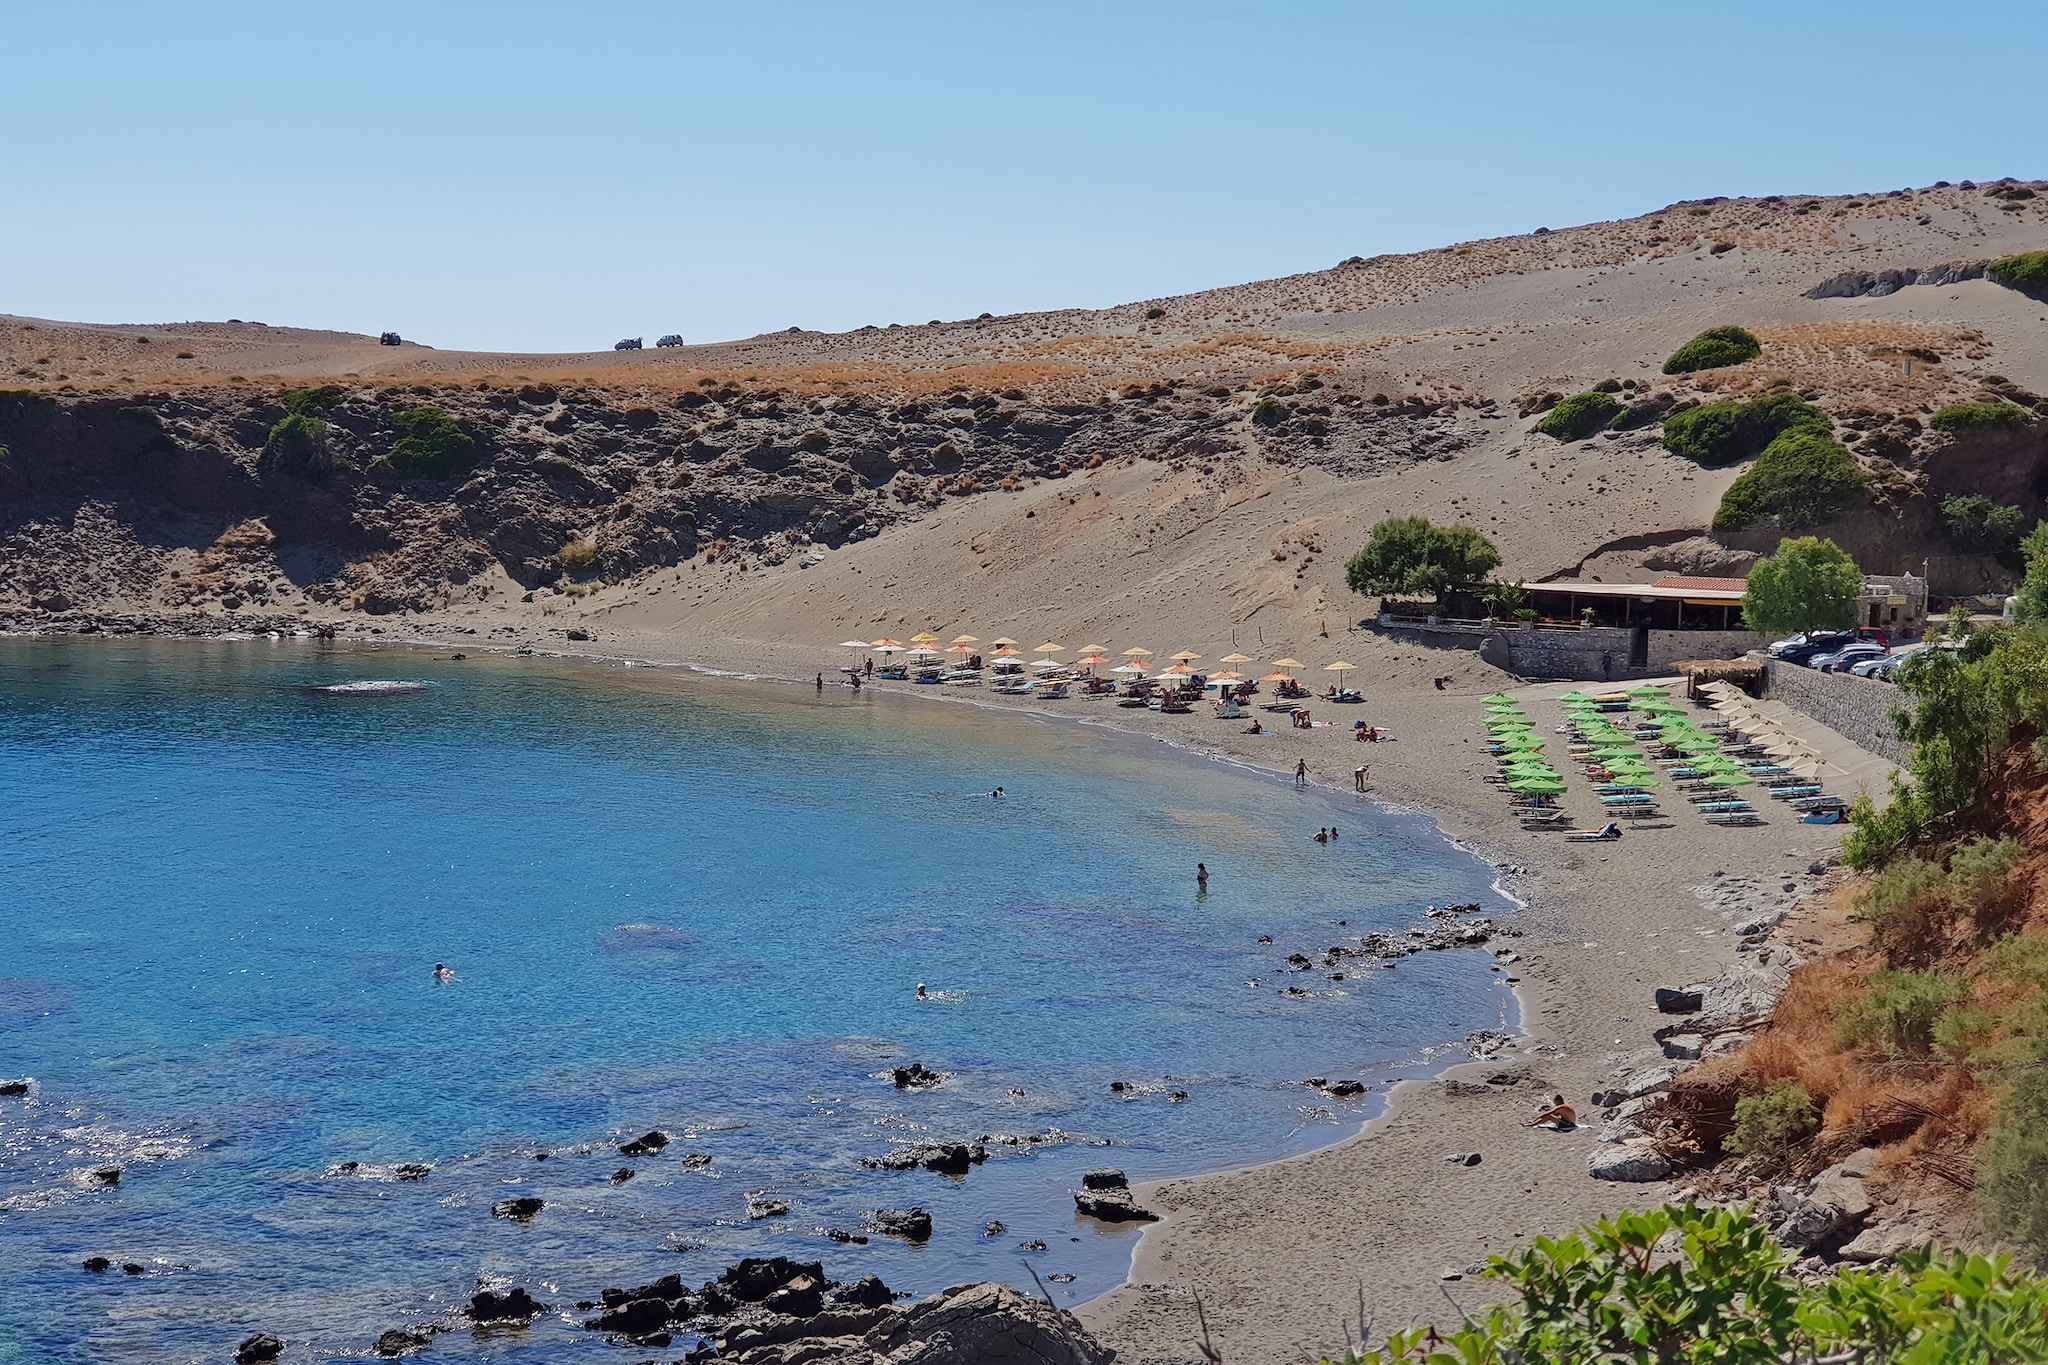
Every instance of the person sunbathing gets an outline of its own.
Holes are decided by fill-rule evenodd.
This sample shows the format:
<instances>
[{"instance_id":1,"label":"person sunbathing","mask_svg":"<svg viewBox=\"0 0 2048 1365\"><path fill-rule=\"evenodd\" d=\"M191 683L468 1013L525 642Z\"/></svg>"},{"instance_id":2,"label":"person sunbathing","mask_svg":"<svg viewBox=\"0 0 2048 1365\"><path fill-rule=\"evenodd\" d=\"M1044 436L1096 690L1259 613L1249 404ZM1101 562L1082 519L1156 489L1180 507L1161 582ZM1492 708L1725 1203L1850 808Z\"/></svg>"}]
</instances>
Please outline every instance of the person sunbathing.
<instances>
[{"instance_id":1,"label":"person sunbathing","mask_svg":"<svg viewBox=\"0 0 2048 1365\"><path fill-rule=\"evenodd\" d=\"M1261 722L1255 718L1249 726L1242 732L1249 735L1260 735L1264 733Z\"/></svg>"},{"instance_id":2,"label":"person sunbathing","mask_svg":"<svg viewBox=\"0 0 2048 1365\"><path fill-rule=\"evenodd\" d=\"M1551 1104L1526 1123L1528 1127L1541 1127L1563 1132L1576 1128L1576 1112L1573 1106L1569 1105L1562 1094L1554 1094Z\"/></svg>"}]
</instances>

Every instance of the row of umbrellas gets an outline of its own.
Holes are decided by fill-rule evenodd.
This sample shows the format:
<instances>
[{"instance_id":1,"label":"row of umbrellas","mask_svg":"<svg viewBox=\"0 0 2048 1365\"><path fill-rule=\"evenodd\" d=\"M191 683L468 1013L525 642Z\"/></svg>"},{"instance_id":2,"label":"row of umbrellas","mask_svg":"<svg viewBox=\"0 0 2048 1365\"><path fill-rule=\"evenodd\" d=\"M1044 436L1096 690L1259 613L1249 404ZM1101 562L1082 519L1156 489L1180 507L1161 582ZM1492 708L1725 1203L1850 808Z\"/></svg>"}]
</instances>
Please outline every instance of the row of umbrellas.
<instances>
[{"instance_id":1,"label":"row of umbrellas","mask_svg":"<svg viewBox=\"0 0 2048 1365\"><path fill-rule=\"evenodd\" d=\"M1537 735L1533 724L1511 696L1497 692L1485 699L1485 726L1493 743L1501 750L1501 768L1505 787L1512 792L1525 795L1558 795L1566 790L1563 777L1552 764L1539 756L1546 743Z\"/></svg>"},{"instance_id":2,"label":"row of umbrellas","mask_svg":"<svg viewBox=\"0 0 2048 1365\"><path fill-rule=\"evenodd\" d=\"M1775 721L1758 710L1746 693L1724 681L1705 683L1699 689L1712 708L1746 733L1767 752L1784 760L1787 770L1797 776L1816 779L1833 768L1810 744L1786 731Z\"/></svg>"},{"instance_id":3,"label":"row of umbrellas","mask_svg":"<svg viewBox=\"0 0 2048 1365\"><path fill-rule=\"evenodd\" d=\"M942 654L967 656L983 652L978 648L983 642L969 634L958 636L942 649L937 648L939 637L928 632L912 636L909 643L886 637L871 641L847 640L840 647L890 655L897 653L934 658ZM1134 646L1119 654L1127 662L1106 671L1139 676L1150 671L1142 661L1154 656L1154 650ZM1016 639L1001 636L986 643L992 647L983 657L996 661L1025 659ZM1170 655L1171 664L1153 676L1191 676L1192 664L1205 656L1186 650ZM1068 652L1068 647L1056 642L1045 642L1030 651L1043 657L1030 661L1029 667L1044 669L1066 666L1051 656ZM1082 646L1075 666L1096 667L1109 663L1109 647L1097 644ZM1285 671L1309 666L1290 657L1271 661L1272 671L1258 680L1265 682L1292 680L1293 673ZM1252 664L1256 659L1241 652L1221 657L1222 665ZM1243 675L1226 668L1207 675L1214 681L1241 681ZM1359 666L1340 660L1325 667L1325 671L1347 672Z\"/></svg>"}]
</instances>

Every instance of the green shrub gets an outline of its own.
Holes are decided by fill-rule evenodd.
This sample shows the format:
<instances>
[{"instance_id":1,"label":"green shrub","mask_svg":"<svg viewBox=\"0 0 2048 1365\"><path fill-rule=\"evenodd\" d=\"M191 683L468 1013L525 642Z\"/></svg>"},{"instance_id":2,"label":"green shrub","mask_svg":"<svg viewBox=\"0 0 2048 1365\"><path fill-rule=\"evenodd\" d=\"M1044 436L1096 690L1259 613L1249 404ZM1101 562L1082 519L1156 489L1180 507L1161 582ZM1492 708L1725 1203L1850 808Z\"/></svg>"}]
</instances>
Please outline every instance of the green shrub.
<instances>
[{"instance_id":1,"label":"green shrub","mask_svg":"<svg viewBox=\"0 0 2048 1365\"><path fill-rule=\"evenodd\" d=\"M600 549L594 541L579 536L566 543L557 553L557 560L566 571L579 572L595 567L600 557Z\"/></svg>"},{"instance_id":2,"label":"green shrub","mask_svg":"<svg viewBox=\"0 0 2048 1365\"><path fill-rule=\"evenodd\" d=\"M1978 1151L1978 1176L1982 1207L1991 1230L2023 1246L2038 1261L2048 1261L2048 1070L2037 1065L2022 1072L2012 1089L1996 1104L1993 1123Z\"/></svg>"},{"instance_id":3,"label":"green shrub","mask_svg":"<svg viewBox=\"0 0 2048 1365\"><path fill-rule=\"evenodd\" d=\"M1576 394L1564 399L1554 406L1537 425L1536 430L1561 441L1581 440L1599 431L1619 412L1621 406L1610 394L1596 390Z\"/></svg>"},{"instance_id":4,"label":"green shrub","mask_svg":"<svg viewBox=\"0 0 2048 1365\"><path fill-rule=\"evenodd\" d=\"M439 479L446 478L468 467L475 457L476 443L447 412L436 406L421 406L395 414L391 420L400 437L388 454L389 463L400 473L412 477Z\"/></svg>"},{"instance_id":5,"label":"green shrub","mask_svg":"<svg viewBox=\"0 0 2048 1365\"><path fill-rule=\"evenodd\" d=\"M1951 896L1980 920L2023 907L2029 889L2020 871L2027 848L2017 839L1977 837L1965 841L1951 853L1947 872Z\"/></svg>"},{"instance_id":6,"label":"green shrub","mask_svg":"<svg viewBox=\"0 0 2048 1365\"><path fill-rule=\"evenodd\" d=\"M2020 507L1997 504L1982 495L1953 495L1943 501L1941 508L1949 537L1960 552L2008 557L2015 553L2025 532L2025 514Z\"/></svg>"},{"instance_id":7,"label":"green shrub","mask_svg":"<svg viewBox=\"0 0 2048 1365\"><path fill-rule=\"evenodd\" d=\"M1982 959L1983 969L1988 976L2031 986L2036 989L2048 989L2048 930L2033 929L2001 939L1987 948Z\"/></svg>"},{"instance_id":8,"label":"green shrub","mask_svg":"<svg viewBox=\"0 0 2048 1365\"><path fill-rule=\"evenodd\" d=\"M1968 983L1957 977L1936 971L1882 970L1873 974L1862 990L1843 1001L1836 1014L1844 1041L1852 1045L1884 1051L1896 1057L1924 1056L1933 1046L1935 1025L1944 1012L1967 994Z\"/></svg>"},{"instance_id":9,"label":"green shrub","mask_svg":"<svg viewBox=\"0 0 2048 1365\"><path fill-rule=\"evenodd\" d=\"M1987 268L1986 273L1993 281L2007 287L2030 293L2048 291L2048 251L2038 251L2006 257L1993 262Z\"/></svg>"},{"instance_id":10,"label":"green shrub","mask_svg":"<svg viewBox=\"0 0 2048 1365\"><path fill-rule=\"evenodd\" d=\"M265 472L282 472L312 476L328 472L334 465L328 442L328 424L320 417L297 411L291 411L271 427L259 459L259 468Z\"/></svg>"},{"instance_id":11,"label":"green shrub","mask_svg":"<svg viewBox=\"0 0 2048 1365\"><path fill-rule=\"evenodd\" d=\"M1490 1258L1484 1277L1509 1289L1515 1301L1463 1310L1458 1325L1393 1332L1381 1345L1347 1348L1340 1365L1711 1365L1755 1365L1783 1361L1829 1361L1932 1365L1936 1362L2036 1361L2048 1356L2048 1283L2013 1268L2010 1258L1907 1249L1893 1269L1849 1268L1807 1281L1793 1271L1794 1258L1748 1210L1673 1204L1600 1221L1562 1239L1538 1235L1528 1248ZM2048 1136L2021 1153L2020 1170L2033 1173L2027 1203L2048 1206Z\"/></svg>"},{"instance_id":12,"label":"green shrub","mask_svg":"<svg viewBox=\"0 0 2048 1365\"><path fill-rule=\"evenodd\" d=\"M806 433L797 441L797 449L810 453L817 453L826 450L831 445L831 436L826 430L818 429Z\"/></svg>"},{"instance_id":13,"label":"green shrub","mask_svg":"<svg viewBox=\"0 0 2048 1365\"><path fill-rule=\"evenodd\" d=\"M347 392L339 385L328 385L315 388L305 388L286 391L279 398L288 413L310 415L328 411L339 405Z\"/></svg>"},{"instance_id":14,"label":"green shrub","mask_svg":"<svg viewBox=\"0 0 2048 1365\"><path fill-rule=\"evenodd\" d=\"M1938 907L1947 894L1948 879L1940 865L1918 857L1906 857L1890 863L1855 900L1854 917L1868 925L1873 943L1888 955L1922 939L1931 930Z\"/></svg>"},{"instance_id":15,"label":"green shrub","mask_svg":"<svg viewBox=\"0 0 2048 1365\"><path fill-rule=\"evenodd\" d=\"M1287 415L1287 410L1277 399L1269 396L1261 399L1254 408L1251 419L1254 424L1264 426L1274 426L1285 420Z\"/></svg>"},{"instance_id":16,"label":"green shrub","mask_svg":"<svg viewBox=\"0 0 2048 1365\"><path fill-rule=\"evenodd\" d=\"M1799 1144L1821 1128L1821 1112L1809 1092L1795 1081L1781 1079L1773 1082L1764 1093L1741 1097L1734 1106L1734 1130L1723 1142L1724 1149L1738 1154L1755 1156L1777 1163L1785 1162Z\"/></svg>"},{"instance_id":17,"label":"green shrub","mask_svg":"<svg viewBox=\"0 0 2048 1365\"><path fill-rule=\"evenodd\" d=\"M2024 575L2017 593L2015 612L2018 620L2033 622L2048 621L2048 520L2040 523L2021 541L2020 550L2024 565Z\"/></svg>"},{"instance_id":18,"label":"green shrub","mask_svg":"<svg viewBox=\"0 0 2048 1365\"><path fill-rule=\"evenodd\" d=\"M1705 405L1679 412L1666 419L1662 444L1668 449L1711 468L1756 457L1785 431L1808 428L1825 434L1832 428L1827 415L1788 390L1775 390L1749 402L1729 402Z\"/></svg>"},{"instance_id":19,"label":"green shrub","mask_svg":"<svg viewBox=\"0 0 2048 1365\"><path fill-rule=\"evenodd\" d=\"M1985 430L2016 430L2025 428L2031 420L2027 410L2014 403L2002 401L1951 404L1939 409L1929 421L1935 430L1952 433Z\"/></svg>"},{"instance_id":20,"label":"green shrub","mask_svg":"<svg viewBox=\"0 0 2048 1365\"><path fill-rule=\"evenodd\" d=\"M1668 358L1663 367L1663 374L1672 375L1733 366L1755 358L1761 353L1761 344L1753 334L1738 326L1720 326L1703 332L1681 347Z\"/></svg>"},{"instance_id":21,"label":"green shrub","mask_svg":"<svg viewBox=\"0 0 2048 1365\"><path fill-rule=\"evenodd\" d=\"M1725 493L1712 523L1715 531L1737 531L1765 524L1792 532L1819 525L1847 511L1864 492L1866 478L1846 450L1823 431L1799 426L1776 437Z\"/></svg>"}]
</instances>

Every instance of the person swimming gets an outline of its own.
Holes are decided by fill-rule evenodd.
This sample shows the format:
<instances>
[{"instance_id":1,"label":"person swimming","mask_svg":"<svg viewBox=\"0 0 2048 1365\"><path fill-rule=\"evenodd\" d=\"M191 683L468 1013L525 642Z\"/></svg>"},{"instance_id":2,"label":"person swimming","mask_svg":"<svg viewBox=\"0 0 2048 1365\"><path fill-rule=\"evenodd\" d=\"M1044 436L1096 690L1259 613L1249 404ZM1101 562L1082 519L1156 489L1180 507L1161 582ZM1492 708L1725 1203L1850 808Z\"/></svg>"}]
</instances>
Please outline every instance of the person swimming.
<instances>
[{"instance_id":1,"label":"person swimming","mask_svg":"<svg viewBox=\"0 0 2048 1365\"><path fill-rule=\"evenodd\" d=\"M916 987L916 998L919 1000L926 1000L930 998L925 983L919 982Z\"/></svg>"},{"instance_id":2,"label":"person swimming","mask_svg":"<svg viewBox=\"0 0 2048 1365\"><path fill-rule=\"evenodd\" d=\"M454 980L454 973L442 963L437 963L432 974L435 980L446 982Z\"/></svg>"}]
</instances>

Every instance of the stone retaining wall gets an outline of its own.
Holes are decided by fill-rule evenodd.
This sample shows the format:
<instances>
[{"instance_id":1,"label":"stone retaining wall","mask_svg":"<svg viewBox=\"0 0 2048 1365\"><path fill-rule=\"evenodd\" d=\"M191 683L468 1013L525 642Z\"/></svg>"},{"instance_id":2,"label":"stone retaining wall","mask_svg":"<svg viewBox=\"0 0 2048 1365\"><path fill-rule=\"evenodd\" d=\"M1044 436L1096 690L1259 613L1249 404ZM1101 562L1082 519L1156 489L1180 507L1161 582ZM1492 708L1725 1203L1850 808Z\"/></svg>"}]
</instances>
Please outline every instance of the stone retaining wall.
<instances>
[{"instance_id":1,"label":"stone retaining wall","mask_svg":"<svg viewBox=\"0 0 2048 1365\"><path fill-rule=\"evenodd\" d=\"M1909 747L1898 737L1891 713L1909 705L1910 699L1892 684L1844 674L1824 673L1776 660L1766 660L1766 696L1815 719L1870 752L1903 767L1909 756Z\"/></svg>"}]
</instances>

